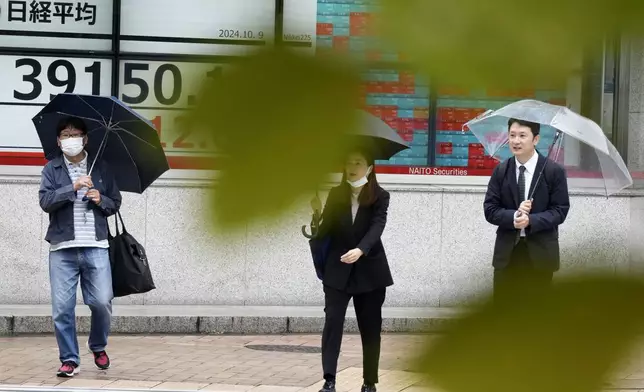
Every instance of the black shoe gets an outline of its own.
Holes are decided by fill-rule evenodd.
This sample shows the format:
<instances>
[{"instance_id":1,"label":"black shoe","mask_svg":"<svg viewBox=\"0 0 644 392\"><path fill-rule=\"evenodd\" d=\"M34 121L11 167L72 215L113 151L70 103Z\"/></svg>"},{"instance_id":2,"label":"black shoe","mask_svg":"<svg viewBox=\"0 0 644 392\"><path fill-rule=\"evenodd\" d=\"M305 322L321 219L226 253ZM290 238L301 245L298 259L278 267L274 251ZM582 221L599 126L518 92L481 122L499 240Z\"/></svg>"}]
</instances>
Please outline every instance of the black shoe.
<instances>
[{"instance_id":1,"label":"black shoe","mask_svg":"<svg viewBox=\"0 0 644 392\"><path fill-rule=\"evenodd\" d=\"M99 352L93 353L95 360L95 364L99 370L105 370L109 369L110 365L110 360L106 352L103 351Z\"/></svg>"},{"instance_id":2,"label":"black shoe","mask_svg":"<svg viewBox=\"0 0 644 392\"><path fill-rule=\"evenodd\" d=\"M336 385L335 381L325 381L325 382L322 388L319 392L336 392L336 390L335 385Z\"/></svg>"},{"instance_id":3,"label":"black shoe","mask_svg":"<svg viewBox=\"0 0 644 392\"><path fill-rule=\"evenodd\" d=\"M363 384L362 389L361 387L361 392L377 392L375 385L373 385Z\"/></svg>"}]
</instances>

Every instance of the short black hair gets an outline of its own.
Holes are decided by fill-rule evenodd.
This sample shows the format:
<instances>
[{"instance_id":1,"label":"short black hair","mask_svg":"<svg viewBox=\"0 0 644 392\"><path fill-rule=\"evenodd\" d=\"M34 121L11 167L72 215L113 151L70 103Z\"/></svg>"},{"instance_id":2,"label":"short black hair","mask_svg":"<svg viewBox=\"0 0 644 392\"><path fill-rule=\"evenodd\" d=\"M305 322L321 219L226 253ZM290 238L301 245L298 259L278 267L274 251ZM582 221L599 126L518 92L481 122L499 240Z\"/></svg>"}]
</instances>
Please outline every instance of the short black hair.
<instances>
[{"instance_id":1,"label":"short black hair","mask_svg":"<svg viewBox=\"0 0 644 392\"><path fill-rule=\"evenodd\" d=\"M510 118L508 122L508 132L512 125L516 123L522 126L529 127L534 137L538 136L540 133L540 124L534 122L522 120L514 118Z\"/></svg>"},{"instance_id":2,"label":"short black hair","mask_svg":"<svg viewBox=\"0 0 644 392\"><path fill-rule=\"evenodd\" d=\"M60 120L57 126L57 136L60 136L63 130L71 127L77 129L81 131L83 135L87 135L87 127L84 121L77 117L69 116L71 117L66 117Z\"/></svg>"}]
</instances>

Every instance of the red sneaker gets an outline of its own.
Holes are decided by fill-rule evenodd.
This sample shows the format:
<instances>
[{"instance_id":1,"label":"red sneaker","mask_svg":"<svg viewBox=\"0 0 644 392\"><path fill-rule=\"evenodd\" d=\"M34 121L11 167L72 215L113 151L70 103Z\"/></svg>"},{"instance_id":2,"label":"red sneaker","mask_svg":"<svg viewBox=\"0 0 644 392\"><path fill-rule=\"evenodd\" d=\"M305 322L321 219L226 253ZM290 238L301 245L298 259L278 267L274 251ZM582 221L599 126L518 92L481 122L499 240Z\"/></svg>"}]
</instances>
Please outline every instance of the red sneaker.
<instances>
[{"instance_id":1,"label":"red sneaker","mask_svg":"<svg viewBox=\"0 0 644 392\"><path fill-rule=\"evenodd\" d=\"M75 362L71 361L67 361L62 364L57 373L58 378L59 377L73 377L74 375L79 373L79 367Z\"/></svg>"},{"instance_id":2,"label":"red sneaker","mask_svg":"<svg viewBox=\"0 0 644 392\"><path fill-rule=\"evenodd\" d=\"M95 360L94 361L96 366L101 370L105 370L109 369L110 365L110 360L106 352L104 351L99 351L101 352L97 352L93 353L94 355Z\"/></svg>"}]
</instances>

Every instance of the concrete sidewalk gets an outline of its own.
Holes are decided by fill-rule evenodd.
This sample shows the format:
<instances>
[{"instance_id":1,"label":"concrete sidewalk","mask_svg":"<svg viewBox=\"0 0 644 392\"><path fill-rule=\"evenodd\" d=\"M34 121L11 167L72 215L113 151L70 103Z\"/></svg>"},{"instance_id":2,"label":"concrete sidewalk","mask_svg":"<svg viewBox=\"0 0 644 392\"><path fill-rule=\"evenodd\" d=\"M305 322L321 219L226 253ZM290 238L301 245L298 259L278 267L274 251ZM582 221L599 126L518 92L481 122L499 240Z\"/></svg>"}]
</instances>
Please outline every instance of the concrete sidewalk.
<instances>
[{"instance_id":1,"label":"concrete sidewalk","mask_svg":"<svg viewBox=\"0 0 644 392\"><path fill-rule=\"evenodd\" d=\"M320 335L289 334L256 336L246 335L201 336L197 335L147 336L113 336L107 349L112 359L112 368L106 371L97 370L92 364L92 355L81 349L81 373L72 379L58 379L54 374L59 365L57 345L53 336L0 337L0 391L27 387L99 389L106 391L125 390L183 391L258 392L317 392L321 384ZM408 361L421 345L436 339L436 335L408 334L384 334L382 343L381 378L377 389L381 392L442 392L430 388L413 369ZM344 339L339 363L338 392L358 392L362 381L362 355L359 335L347 334ZM635 356L616 373L605 389L615 391L644 391L644 350L637 350ZM81 335L78 342L82 347L87 339L86 335Z\"/></svg>"},{"instance_id":2,"label":"concrete sidewalk","mask_svg":"<svg viewBox=\"0 0 644 392\"><path fill-rule=\"evenodd\" d=\"M324 322L323 307L286 306L194 306L114 305L112 331L116 334L274 334L297 333L321 333ZM388 307L383 309L383 332L412 332L439 331L452 319L460 313L455 308L398 308ZM31 334L54 333L50 305L0 305L0 335ZM88 307L80 304L77 308L77 327L80 332L85 333L89 332L90 320ZM345 328L347 332L358 332L354 311L351 307L347 313Z\"/></svg>"},{"instance_id":3,"label":"concrete sidewalk","mask_svg":"<svg viewBox=\"0 0 644 392\"><path fill-rule=\"evenodd\" d=\"M122 389L152 389L156 391L180 390L275 392L317 392L321 384L320 335L290 335L261 336L116 336L111 338L108 350L112 360L112 368L102 372L93 366L91 354L81 350L81 373L72 379L56 378L55 372L59 364L55 339L51 336L7 337L0 340L0 390L11 385L20 386L99 389L113 390ZM406 359L413 350L432 336L426 335L383 335L379 392L417 391L421 380L420 376L409 371ZM360 338L356 335L349 335L344 338L338 373L339 392L359 391L362 380L362 358ZM83 345L87 337L79 336L79 344Z\"/></svg>"}]
</instances>

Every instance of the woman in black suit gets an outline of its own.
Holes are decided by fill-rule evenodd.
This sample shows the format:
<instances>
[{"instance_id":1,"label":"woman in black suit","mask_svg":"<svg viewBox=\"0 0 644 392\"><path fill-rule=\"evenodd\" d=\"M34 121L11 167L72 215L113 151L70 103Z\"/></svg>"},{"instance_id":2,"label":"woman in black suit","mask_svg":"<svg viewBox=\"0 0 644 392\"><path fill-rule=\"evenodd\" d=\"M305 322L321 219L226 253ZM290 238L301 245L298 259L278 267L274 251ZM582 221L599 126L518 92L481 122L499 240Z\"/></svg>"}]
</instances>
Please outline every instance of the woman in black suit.
<instances>
[{"instance_id":1,"label":"woman in black suit","mask_svg":"<svg viewBox=\"0 0 644 392\"><path fill-rule=\"evenodd\" d=\"M373 169L375 161L363 152L356 152L348 155L341 185L330 190L322 215L318 238L328 236L330 242L324 267L323 282L325 297L325 322L322 340L322 358L325 383L320 392L335 392L335 380L346 312L349 301L353 298L363 349L364 384L362 392L375 392L378 379L382 318L381 312L385 297L386 287L394 285L381 237L386 224L390 194L379 186Z\"/></svg>"}]
</instances>

